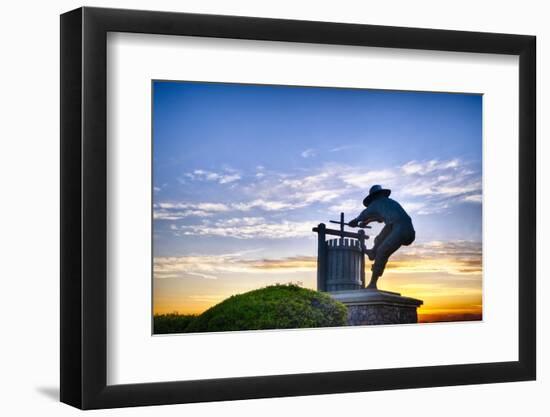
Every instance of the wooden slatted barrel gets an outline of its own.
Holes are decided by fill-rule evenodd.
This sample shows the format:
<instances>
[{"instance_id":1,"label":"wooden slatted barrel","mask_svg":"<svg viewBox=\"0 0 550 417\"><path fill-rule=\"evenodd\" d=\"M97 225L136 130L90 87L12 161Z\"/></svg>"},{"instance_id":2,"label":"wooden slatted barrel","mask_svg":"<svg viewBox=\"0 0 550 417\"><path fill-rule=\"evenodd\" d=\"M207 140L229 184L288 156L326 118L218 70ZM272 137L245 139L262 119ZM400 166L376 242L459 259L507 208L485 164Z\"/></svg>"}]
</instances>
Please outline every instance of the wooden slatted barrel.
<instances>
[{"instance_id":1,"label":"wooden slatted barrel","mask_svg":"<svg viewBox=\"0 0 550 417\"><path fill-rule=\"evenodd\" d=\"M364 253L365 241L368 237L362 229L356 233L343 230L343 213L341 230L337 230L327 229L324 223L321 223L312 230L318 234L317 286L318 291L326 291L330 292L360 289L365 287L365 266ZM338 236L340 238L326 240L326 235Z\"/></svg>"},{"instance_id":2,"label":"wooden slatted barrel","mask_svg":"<svg viewBox=\"0 0 550 417\"><path fill-rule=\"evenodd\" d=\"M327 258L326 291L330 292L335 291L354 290L363 288L362 279L363 255L359 240L353 239L343 238L341 239L332 239L326 241Z\"/></svg>"}]
</instances>

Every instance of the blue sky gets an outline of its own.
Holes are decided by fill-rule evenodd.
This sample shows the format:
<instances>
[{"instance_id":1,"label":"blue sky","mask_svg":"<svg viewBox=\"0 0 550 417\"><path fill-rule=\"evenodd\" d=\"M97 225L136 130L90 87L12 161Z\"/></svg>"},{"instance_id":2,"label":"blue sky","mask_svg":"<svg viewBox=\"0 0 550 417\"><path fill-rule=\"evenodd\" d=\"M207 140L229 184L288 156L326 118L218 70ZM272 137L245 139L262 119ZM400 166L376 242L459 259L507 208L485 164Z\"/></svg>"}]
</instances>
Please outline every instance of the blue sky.
<instances>
[{"instance_id":1,"label":"blue sky","mask_svg":"<svg viewBox=\"0 0 550 417\"><path fill-rule=\"evenodd\" d=\"M469 242L480 249L481 236L482 154L482 95L304 87L154 81L153 86L153 119L154 235L155 277L162 288L176 280L173 287L197 289L203 287L204 300L216 289L223 288L224 295L274 281L283 282L296 279L313 286L313 271L299 262L315 255L315 236L310 230L315 224L337 218L341 210L351 219L362 209L361 202L371 185L378 183L392 189L392 197L401 202L412 218L417 232L417 250L434 242ZM255 273L249 269L254 262L268 262L270 275L263 268ZM239 273L247 284L234 283Z\"/></svg>"}]
</instances>

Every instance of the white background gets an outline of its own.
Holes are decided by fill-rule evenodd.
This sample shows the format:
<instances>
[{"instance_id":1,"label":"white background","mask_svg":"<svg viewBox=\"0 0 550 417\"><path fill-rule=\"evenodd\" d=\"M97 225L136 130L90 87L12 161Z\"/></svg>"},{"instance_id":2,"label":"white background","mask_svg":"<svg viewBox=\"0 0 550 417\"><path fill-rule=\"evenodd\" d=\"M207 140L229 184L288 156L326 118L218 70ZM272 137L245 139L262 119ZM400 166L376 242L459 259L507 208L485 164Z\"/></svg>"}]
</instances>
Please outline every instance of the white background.
<instances>
[{"instance_id":1,"label":"white background","mask_svg":"<svg viewBox=\"0 0 550 417\"><path fill-rule=\"evenodd\" d=\"M108 384L117 384L330 371L509 361L517 361L517 232L518 216L516 203L518 176L518 58L513 56L416 51L271 42L125 34L111 34L108 38L108 215ZM429 324L418 326L371 326L360 328L241 332L154 337L150 335L151 266L151 191L145 185L151 183L150 163L151 159L151 79L174 79L326 86L483 93L483 270L483 322ZM355 346L355 355L332 355L347 346ZM502 253L507 253L506 262L502 262Z\"/></svg>"},{"instance_id":2,"label":"white background","mask_svg":"<svg viewBox=\"0 0 550 417\"><path fill-rule=\"evenodd\" d=\"M0 217L3 293L0 305L2 321L0 409L7 415L26 415L34 412L49 415L73 415L78 411L57 403L58 383L58 304L59 240L58 225L59 196L58 181L59 85L58 14L82 4L71 1L60 1L54 4L38 2L11 3L4 5L1 25L2 59L2 148L0 168L3 196ZM546 322L550 309L543 301L550 288L547 279L550 269L541 259L550 249L550 222L539 214L550 210L549 191L541 192L550 174L550 168L542 166L541 161L550 158L549 146L541 140L549 128L543 118L546 97L550 94L548 84L541 75L548 69L550 31L543 2L528 1L508 3L501 1L475 2L465 1L452 3L415 1L381 2L257 1L163 1L135 1L88 2L88 5L228 14L410 26L534 34L538 35L538 61L539 213L538 233L539 239L539 325L539 376L536 382L321 396L103 411L93 414L150 415L272 415L308 413L330 416L343 411L390 415L454 416L475 415L547 415L550 407L544 394L550 390L550 366L547 358L550 330Z\"/></svg>"}]
</instances>

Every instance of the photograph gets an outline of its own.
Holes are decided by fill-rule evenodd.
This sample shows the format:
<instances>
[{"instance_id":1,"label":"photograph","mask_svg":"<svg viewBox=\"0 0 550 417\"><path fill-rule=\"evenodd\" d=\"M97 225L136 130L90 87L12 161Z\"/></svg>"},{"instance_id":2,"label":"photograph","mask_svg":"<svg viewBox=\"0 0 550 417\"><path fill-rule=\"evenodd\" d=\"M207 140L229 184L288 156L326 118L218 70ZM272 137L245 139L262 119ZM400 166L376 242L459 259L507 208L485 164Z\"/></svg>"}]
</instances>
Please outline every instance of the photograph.
<instances>
[{"instance_id":1,"label":"photograph","mask_svg":"<svg viewBox=\"0 0 550 417\"><path fill-rule=\"evenodd\" d=\"M483 319L482 211L483 207L482 132L483 95L469 92L458 93L163 80L152 80L152 182L153 262L152 333L162 334L400 324L479 321Z\"/></svg>"}]
</instances>

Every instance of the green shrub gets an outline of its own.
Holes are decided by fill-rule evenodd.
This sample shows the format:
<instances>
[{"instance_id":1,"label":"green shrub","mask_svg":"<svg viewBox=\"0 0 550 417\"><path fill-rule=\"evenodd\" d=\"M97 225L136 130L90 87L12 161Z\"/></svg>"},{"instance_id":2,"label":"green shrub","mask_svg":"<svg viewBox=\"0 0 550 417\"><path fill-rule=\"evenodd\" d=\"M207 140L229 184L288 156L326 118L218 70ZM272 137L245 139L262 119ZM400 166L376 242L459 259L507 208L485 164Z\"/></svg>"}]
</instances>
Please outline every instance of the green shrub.
<instances>
[{"instance_id":1,"label":"green shrub","mask_svg":"<svg viewBox=\"0 0 550 417\"><path fill-rule=\"evenodd\" d=\"M286 285L275 285L233 296L214 306L192 320L184 331L188 333L193 332L207 332L270 329L282 329L328 327L342 326L346 324L347 310L345 306L324 293L302 288L292 284Z\"/></svg>"},{"instance_id":2,"label":"green shrub","mask_svg":"<svg viewBox=\"0 0 550 417\"><path fill-rule=\"evenodd\" d=\"M153 323L154 327L154 334L180 333L185 332L185 330L189 324L196 316L194 315L183 315L176 313L156 315L155 314Z\"/></svg>"}]
</instances>

